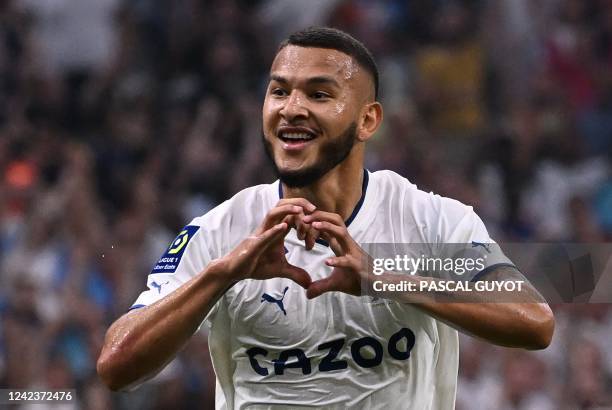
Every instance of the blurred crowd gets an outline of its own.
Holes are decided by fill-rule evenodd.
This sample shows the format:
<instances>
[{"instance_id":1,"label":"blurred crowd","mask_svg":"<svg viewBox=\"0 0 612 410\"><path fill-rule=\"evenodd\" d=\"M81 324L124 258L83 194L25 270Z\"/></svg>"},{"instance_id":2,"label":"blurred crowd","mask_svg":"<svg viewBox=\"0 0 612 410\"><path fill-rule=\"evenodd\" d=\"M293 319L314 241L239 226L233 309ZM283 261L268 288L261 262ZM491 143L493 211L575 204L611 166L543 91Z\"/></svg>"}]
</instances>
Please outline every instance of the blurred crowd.
<instances>
[{"instance_id":1,"label":"blurred crowd","mask_svg":"<svg viewBox=\"0 0 612 410\"><path fill-rule=\"evenodd\" d=\"M495 1L423 0L1 0L0 5L0 329L0 386L19 388L77 388L78 402L51 407L71 409L213 409L214 382L205 333L197 334L175 362L132 394L110 393L96 378L95 363L108 324L125 312L146 285L146 275L182 226L245 187L275 180L261 146L261 106L269 66L279 41L296 28L325 24L344 29L364 41L376 57L381 73L381 97L385 110L385 123L368 149L367 168L395 170L425 190L456 198L474 207L497 242L610 242L612 231L612 0L499 0ZM537 353L499 348L463 336L457 409L612 409L612 310L607 304L555 305L557 329L551 348Z\"/></svg>"}]
</instances>

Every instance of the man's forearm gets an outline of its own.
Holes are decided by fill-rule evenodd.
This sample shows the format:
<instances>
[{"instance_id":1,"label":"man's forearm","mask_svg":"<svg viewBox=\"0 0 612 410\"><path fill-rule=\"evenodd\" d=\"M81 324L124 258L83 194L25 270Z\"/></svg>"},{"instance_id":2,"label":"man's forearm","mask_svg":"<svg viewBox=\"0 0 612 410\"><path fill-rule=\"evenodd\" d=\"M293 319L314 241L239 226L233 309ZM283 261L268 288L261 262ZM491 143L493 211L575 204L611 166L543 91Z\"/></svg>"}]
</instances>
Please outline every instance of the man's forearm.
<instances>
[{"instance_id":1,"label":"man's forearm","mask_svg":"<svg viewBox=\"0 0 612 410\"><path fill-rule=\"evenodd\" d=\"M153 304L127 313L115 322L107 332L104 345L97 363L97 369L101 378L111 389L116 390L127 388L151 377L172 359L194 333L216 302L225 292L233 282L226 273L220 263L213 261L205 270L167 296Z\"/></svg>"},{"instance_id":2,"label":"man's forearm","mask_svg":"<svg viewBox=\"0 0 612 410\"><path fill-rule=\"evenodd\" d=\"M312 283L307 271L288 263L284 255L284 239L291 227L283 220L289 216L301 213L305 207L315 207L303 199L286 199L280 201L266 216L260 226L225 256L210 263L205 270L156 303L124 315L111 326L106 335L104 346L97 363L97 370L102 379L110 388L115 390L127 388L152 376L173 358L193 334L217 301L233 283L246 278L263 280L278 277L286 277L305 287Z\"/></svg>"},{"instance_id":3,"label":"man's forearm","mask_svg":"<svg viewBox=\"0 0 612 410\"><path fill-rule=\"evenodd\" d=\"M554 329L554 318L548 305L533 287L520 275L525 282L524 289L497 301L492 298L490 292L480 291L461 292L413 291L398 292L394 291L386 291L376 292L375 295L403 303L410 303L436 318L457 329L499 345L510 347L520 347L530 349L543 349L549 345ZM420 282L442 281L438 279L407 275L385 274L377 277L369 276L369 288L373 290L373 280L379 280L388 284L406 281L415 284L414 289L420 289ZM501 280L504 268L500 268L500 272L493 272L488 275L487 280Z\"/></svg>"}]
</instances>

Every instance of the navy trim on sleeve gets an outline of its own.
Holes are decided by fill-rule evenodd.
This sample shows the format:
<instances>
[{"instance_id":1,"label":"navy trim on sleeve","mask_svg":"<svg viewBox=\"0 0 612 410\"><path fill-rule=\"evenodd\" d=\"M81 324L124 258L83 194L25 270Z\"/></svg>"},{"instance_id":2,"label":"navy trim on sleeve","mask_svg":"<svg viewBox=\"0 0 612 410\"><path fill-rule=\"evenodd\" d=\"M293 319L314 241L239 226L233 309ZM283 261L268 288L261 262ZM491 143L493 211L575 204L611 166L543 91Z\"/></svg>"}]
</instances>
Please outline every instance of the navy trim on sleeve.
<instances>
[{"instance_id":1,"label":"navy trim on sleeve","mask_svg":"<svg viewBox=\"0 0 612 410\"><path fill-rule=\"evenodd\" d=\"M129 311L137 309L144 307L148 306L147 305L141 304L135 304L137 305L133 305L127 310Z\"/></svg>"},{"instance_id":2,"label":"navy trim on sleeve","mask_svg":"<svg viewBox=\"0 0 612 410\"><path fill-rule=\"evenodd\" d=\"M508 263L499 263L490 266L484 269L475 275L470 281L471 282L476 282L480 280L485 276L496 269L502 267L510 267L514 268L518 270L518 269L515 265Z\"/></svg>"}]
</instances>

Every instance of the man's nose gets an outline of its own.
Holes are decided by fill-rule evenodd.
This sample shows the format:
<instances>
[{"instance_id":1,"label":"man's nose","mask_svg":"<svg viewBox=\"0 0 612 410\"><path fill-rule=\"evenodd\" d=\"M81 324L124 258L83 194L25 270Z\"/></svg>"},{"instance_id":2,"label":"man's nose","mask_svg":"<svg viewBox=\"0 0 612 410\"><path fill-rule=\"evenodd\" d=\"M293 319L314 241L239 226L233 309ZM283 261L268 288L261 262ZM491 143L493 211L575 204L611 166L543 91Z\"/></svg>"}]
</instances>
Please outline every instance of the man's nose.
<instances>
[{"instance_id":1,"label":"man's nose","mask_svg":"<svg viewBox=\"0 0 612 410\"><path fill-rule=\"evenodd\" d=\"M290 122L297 118L308 118L308 111L306 105L306 99L304 95L297 91L293 91L288 97L280 111L280 115L285 119Z\"/></svg>"}]
</instances>

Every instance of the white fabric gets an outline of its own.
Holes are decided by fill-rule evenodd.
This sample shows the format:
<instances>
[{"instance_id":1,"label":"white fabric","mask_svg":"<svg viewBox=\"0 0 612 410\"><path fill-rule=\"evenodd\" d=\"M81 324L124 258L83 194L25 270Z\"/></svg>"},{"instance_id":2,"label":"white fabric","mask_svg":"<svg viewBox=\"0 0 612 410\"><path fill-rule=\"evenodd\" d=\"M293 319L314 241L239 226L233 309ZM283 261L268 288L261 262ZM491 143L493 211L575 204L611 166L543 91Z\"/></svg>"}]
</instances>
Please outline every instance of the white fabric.
<instances>
[{"instance_id":1,"label":"white fabric","mask_svg":"<svg viewBox=\"0 0 612 410\"><path fill-rule=\"evenodd\" d=\"M208 316L210 349L217 378L217 409L323 408L454 409L458 364L458 336L455 330L411 306L387 300L351 296L340 292L328 293L309 301L303 289L288 279L279 278L264 281L243 280L227 291ZM347 228L357 243L448 243L493 242L481 221L471 208L457 201L421 191L402 177L390 171L371 172L362 207ZM141 294L134 305L148 305L163 297L203 270L210 260L225 255L258 226L266 214L279 200L278 182L248 188L190 224L200 227L188 243L176 272L150 274L148 281L150 289ZM285 240L288 261L307 270L314 280L325 277L331 270L323 261L332 254L332 250L318 242L313 250L307 251L292 229ZM280 369L284 374L274 374L280 352L299 349L307 359L300 363L305 367ZM325 370L324 361L332 349L320 345L339 340L341 347L331 366L346 365L345 369ZM406 352L409 331L415 335L409 358L394 358L390 351ZM258 374L246 353L251 348L263 349L267 352L254 355L256 364L265 375ZM286 315L277 304L263 300L263 293L278 300L287 286L287 291L282 300ZM382 360L377 364L378 355L370 345L382 345ZM292 354L285 363L296 365L298 358ZM356 342L368 345L354 352L352 347ZM152 281L165 285L160 288L150 286ZM389 342L397 332L406 337L395 336L395 343ZM376 363L371 367L363 366L363 359L368 364Z\"/></svg>"}]
</instances>

